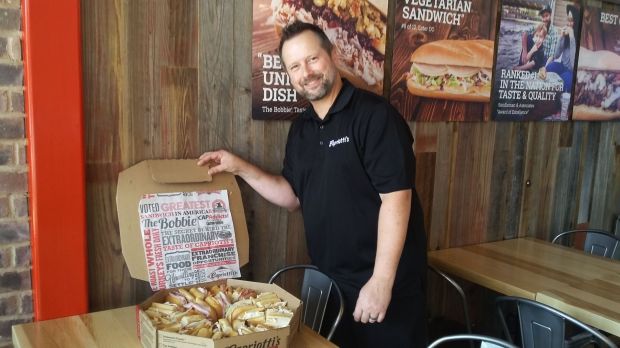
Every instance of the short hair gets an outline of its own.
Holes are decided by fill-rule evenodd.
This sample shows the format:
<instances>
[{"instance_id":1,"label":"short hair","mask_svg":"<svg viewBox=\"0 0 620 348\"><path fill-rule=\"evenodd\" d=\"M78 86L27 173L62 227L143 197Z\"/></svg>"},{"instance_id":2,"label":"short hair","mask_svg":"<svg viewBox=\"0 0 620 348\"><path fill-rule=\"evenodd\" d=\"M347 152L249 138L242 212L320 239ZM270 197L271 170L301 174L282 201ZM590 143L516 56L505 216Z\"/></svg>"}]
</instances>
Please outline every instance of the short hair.
<instances>
[{"instance_id":1,"label":"short hair","mask_svg":"<svg viewBox=\"0 0 620 348\"><path fill-rule=\"evenodd\" d=\"M546 25L544 23L540 23L535 27L534 34L540 32L541 32L541 35L546 37L548 32Z\"/></svg>"},{"instance_id":2,"label":"short hair","mask_svg":"<svg viewBox=\"0 0 620 348\"><path fill-rule=\"evenodd\" d=\"M316 25L297 20L289 24L282 29L281 37L278 49L281 57L282 52L282 48L285 42L306 31L311 31L319 38L321 47L328 53L332 53L333 45L325 33L321 28Z\"/></svg>"}]
</instances>

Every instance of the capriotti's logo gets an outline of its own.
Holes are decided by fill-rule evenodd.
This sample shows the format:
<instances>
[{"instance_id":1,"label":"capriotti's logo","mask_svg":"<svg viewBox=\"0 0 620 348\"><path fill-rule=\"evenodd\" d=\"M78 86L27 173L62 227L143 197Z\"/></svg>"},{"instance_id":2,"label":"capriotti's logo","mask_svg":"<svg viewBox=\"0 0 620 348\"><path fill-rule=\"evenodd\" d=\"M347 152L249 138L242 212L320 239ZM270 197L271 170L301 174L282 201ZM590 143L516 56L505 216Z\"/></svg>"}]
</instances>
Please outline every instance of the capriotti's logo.
<instances>
[{"instance_id":1,"label":"capriotti's logo","mask_svg":"<svg viewBox=\"0 0 620 348\"><path fill-rule=\"evenodd\" d=\"M278 348L280 345L280 339L277 335L272 337L266 338L265 340L261 341L254 341L254 342L250 344L238 345L240 344L235 344L224 347L227 348Z\"/></svg>"},{"instance_id":2,"label":"capriotti's logo","mask_svg":"<svg viewBox=\"0 0 620 348\"><path fill-rule=\"evenodd\" d=\"M348 143L350 140L348 136L346 136L336 140L330 140L328 147L330 148L344 143Z\"/></svg>"},{"instance_id":3,"label":"capriotti's logo","mask_svg":"<svg viewBox=\"0 0 620 348\"><path fill-rule=\"evenodd\" d=\"M213 211L216 212L226 211L226 209L227 209L224 201L220 199L217 199L213 201L212 206Z\"/></svg>"},{"instance_id":4,"label":"capriotti's logo","mask_svg":"<svg viewBox=\"0 0 620 348\"><path fill-rule=\"evenodd\" d=\"M229 269L229 268L222 266L216 269L207 276L207 278L212 279L230 278L237 277L239 276L237 271Z\"/></svg>"}]
</instances>

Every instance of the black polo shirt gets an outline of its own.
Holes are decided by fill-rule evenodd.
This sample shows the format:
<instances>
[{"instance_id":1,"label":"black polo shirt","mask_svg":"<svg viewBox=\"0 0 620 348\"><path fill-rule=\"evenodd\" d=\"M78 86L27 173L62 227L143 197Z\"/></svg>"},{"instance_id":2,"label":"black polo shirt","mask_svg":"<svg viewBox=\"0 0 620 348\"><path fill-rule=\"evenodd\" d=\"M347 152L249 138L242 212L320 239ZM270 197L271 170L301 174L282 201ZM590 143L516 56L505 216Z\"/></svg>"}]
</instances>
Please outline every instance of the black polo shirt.
<instances>
[{"instance_id":1,"label":"black polo shirt","mask_svg":"<svg viewBox=\"0 0 620 348\"><path fill-rule=\"evenodd\" d=\"M407 125L401 116L384 98L354 87L343 78L343 87L324 120L320 119L311 106L291 124L282 173L300 200L309 253L313 263L336 280L359 289L367 282L373 271L377 245L378 217L381 201L379 194L413 188L412 206L407 237L397 273L394 289L395 294L409 290L426 271L426 238L423 227L420 205L414 188L415 160L412 148L413 138Z\"/></svg>"}]
</instances>

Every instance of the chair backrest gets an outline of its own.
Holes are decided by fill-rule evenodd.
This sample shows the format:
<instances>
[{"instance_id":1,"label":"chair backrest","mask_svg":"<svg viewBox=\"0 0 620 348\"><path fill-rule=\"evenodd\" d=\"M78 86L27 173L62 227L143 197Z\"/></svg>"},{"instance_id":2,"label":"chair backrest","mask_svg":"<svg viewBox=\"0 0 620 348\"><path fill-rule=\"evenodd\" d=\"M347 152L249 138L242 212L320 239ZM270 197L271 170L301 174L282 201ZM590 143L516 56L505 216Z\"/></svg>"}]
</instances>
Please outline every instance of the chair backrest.
<instances>
[{"instance_id":1,"label":"chair backrest","mask_svg":"<svg viewBox=\"0 0 620 348\"><path fill-rule=\"evenodd\" d=\"M490 343L497 347L508 348L518 348L517 346L509 342L489 336L472 334L462 334L460 335L454 335L442 337L436 340L429 345L428 348L434 348L439 346L446 342L460 341L469 340L470 342L474 341Z\"/></svg>"},{"instance_id":2,"label":"chair backrest","mask_svg":"<svg viewBox=\"0 0 620 348\"><path fill-rule=\"evenodd\" d=\"M304 269L304 275L301 292L301 299L303 302L303 313L302 322L313 329L315 331L320 333L323 323L324 317L331 291L334 289L338 298L340 307L337 315L326 338L330 341L344 313L344 300L340 289L335 281L319 270L316 266L310 265L289 265L275 272L269 279L269 283L274 283L279 276L286 271Z\"/></svg>"},{"instance_id":3,"label":"chair backrest","mask_svg":"<svg viewBox=\"0 0 620 348\"><path fill-rule=\"evenodd\" d=\"M467 298L462 288L456 281L446 274L435 267L429 264L428 267L429 269L443 278L447 282L452 285L459 295L461 299L463 310L463 314L466 327L467 333L472 333L471 324L469 315L468 304Z\"/></svg>"},{"instance_id":4,"label":"chair backrest","mask_svg":"<svg viewBox=\"0 0 620 348\"><path fill-rule=\"evenodd\" d=\"M568 322L584 331L589 333L602 343L612 348L617 348L615 344L606 337L596 330L564 313L546 305L532 300L518 297L505 296L501 296L496 299L497 307L504 333L510 342L513 342L505 319L504 312L509 304L516 306L518 312L521 334L521 344L523 348L559 348L564 347L566 322Z\"/></svg>"},{"instance_id":5,"label":"chair backrest","mask_svg":"<svg viewBox=\"0 0 620 348\"><path fill-rule=\"evenodd\" d=\"M559 233L552 241L552 243L561 243L564 245L568 245L567 241L570 239L569 237L579 233L585 233L586 235L584 246L584 251L587 253L604 257L613 258L620 245L620 239L614 235L604 230L588 229L579 229Z\"/></svg>"}]
</instances>

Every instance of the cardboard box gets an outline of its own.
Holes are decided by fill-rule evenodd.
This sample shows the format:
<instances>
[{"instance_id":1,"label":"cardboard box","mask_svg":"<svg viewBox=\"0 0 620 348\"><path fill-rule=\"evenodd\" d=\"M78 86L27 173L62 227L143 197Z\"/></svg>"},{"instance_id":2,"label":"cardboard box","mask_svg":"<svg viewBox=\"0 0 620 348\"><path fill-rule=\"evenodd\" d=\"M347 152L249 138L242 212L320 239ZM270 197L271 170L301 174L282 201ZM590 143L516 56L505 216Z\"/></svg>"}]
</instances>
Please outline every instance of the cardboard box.
<instances>
[{"instance_id":1,"label":"cardboard box","mask_svg":"<svg viewBox=\"0 0 620 348\"><path fill-rule=\"evenodd\" d=\"M144 310L148 309L153 302L163 302L170 289L159 291L137 307L138 326L140 339L142 346L152 348L191 348L198 347L221 348L260 347L268 348L287 347L288 342L299 328L300 323L301 301L275 284L267 284L230 279L228 280L215 282L199 285L206 286L224 282L232 286L250 288L262 292L274 292L282 299L287 302L287 307L295 313L288 327L215 340L188 335L168 332L157 330Z\"/></svg>"},{"instance_id":2,"label":"cardboard box","mask_svg":"<svg viewBox=\"0 0 620 348\"><path fill-rule=\"evenodd\" d=\"M204 168L196 166L196 160L145 160L119 173L116 199L122 250L130 274L133 278L148 281L149 274L140 224L139 202L144 195L161 193L184 192L195 192L227 190L229 208L234 226L239 265L243 266L249 262L249 241L241 194L234 175L227 173L221 173L211 177ZM193 285L197 286L225 282L233 286L242 286L262 292L269 291L274 292L288 303L287 307L293 311L294 315L289 327L216 340L160 331L155 328L144 311L153 302L161 302L170 290L160 290L143 303L137 306L138 329L142 346L150 348L161 347L171 348L202 347L241 347L245 346L258 347L286 347L289 340L299 328L301 307L301 301L276 285L230 279Z\"/></svg>"},{"instance_id":3,"label":"cardboard box","mask_svg":"<svg viewBox=\"0 0 620 348\"><path fill-rule=\"evenodd\" d=\"M178 192L228 190L230 206L235 230L237 247L240 265L243 266L249 262L249 240L241 194L234 175L227 173L223 173L211 177L203 167L198 167L195 160L145 160L119 173L116 200L122 250L123 255L132 278L148 281L149 277L139 218L138 204L144 194Z\"/></svg>"}]
</instances>

